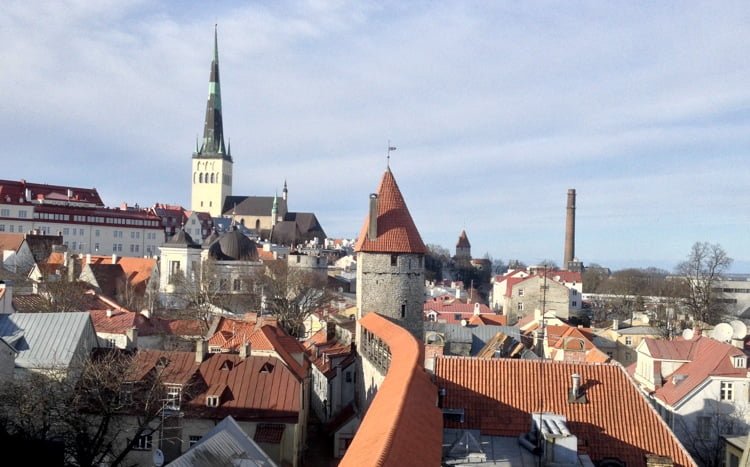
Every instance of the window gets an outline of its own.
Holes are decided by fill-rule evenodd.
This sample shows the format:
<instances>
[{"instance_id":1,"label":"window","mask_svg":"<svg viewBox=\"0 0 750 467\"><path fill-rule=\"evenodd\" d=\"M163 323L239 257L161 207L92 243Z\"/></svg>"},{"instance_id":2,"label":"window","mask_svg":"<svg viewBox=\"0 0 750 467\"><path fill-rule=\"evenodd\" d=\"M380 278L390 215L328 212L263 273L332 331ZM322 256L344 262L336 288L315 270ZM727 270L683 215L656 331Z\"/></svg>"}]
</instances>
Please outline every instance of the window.
<instances>
[{"instance_id":1,"label":"window","mask_svg":"<svg viewBox=\"0 0 750 467\"><path fill-rule=\"evenodd\" d=\"M720 400L725 400L730 401L734 400L733 395L734 383L730 382L722 381L720 384Z\"/></svg>"},{"instance_id":2,"label":"window","mask_svg":"<svg viewBox=\"0 0 750 467\"><path fill-rule=\"evenodd\" d=\"M99 243L95 243L94 251L97 252L99 251Z\"/></svg>"},{"instance_id":3,"label":"window","mask_svg":"<svg viewBox=\"0 0 750 467\"><path fill-rule=\"evenodd\" d=\"M625 345L632 346L632 337L630 336L626 336L625 339Z\"/></svg>"},{"instance_id":4,"label":"window","mask_svg":"<svg viewBox=\"0 0 750 467\"><path fill-rule=\"evenodd\" d=\"M100 230L96 229L98 230L95 230L95 236L98 237L100 236Z\"/></svg>"},{"instance_id":5,"label":"window","mask_svg":"<svg viewBox=\"0 0 750 467\"><path fill-rule=\"evenodd\" d=\"M174 410L180 410L181 387L176 385L167 385L167 401L166 408Z\"/></svg>"},{"instance_id":6,"label":"window","mask_svg":"<svg viewBox=\"0 0 750 467\"><path fill-rule=\"evenodd\" d=\"M4 224L0 224L0 232L4 232L5 230L5 226Z\"/></svg>"},{"instance_id":7,"label":"window","mask_svg":"<svg viewBox=\"0 0 750 467\"><path fill-rule=\"evenodd\" d=\"M577 307L577 301L572 301L571 304L572 307Z\"/></svg>"},{"instance_id":8,"label":"window","mask_svg":"<svg viewBox=\"0 0 750 467\"><path fill-rule=\"evenodd\" d=\"M211 407L218 407L219 405L219 396L213 395L206 397L206 406Z\"/></svg>"},{"instance_id":9,"label":"window","mask_svg":"<svg viewBox=\"0 0 750 467\"><path fill-rule=\"evenodd\" d=\"M398 255L392 254L391 257L391 266L397 266Z\"/></svg>"},{"instance_id":10,"label":"window","mask_svg":"<svg viewBox=\"0 0 750 467\"><path fill-rule=\"evenodd\" d=\"M347 383L351 383L352 381L352 373L350 372L345 372L345 382Z\"/></svg>"},{"instance_id":11,"label":"window","mask_svg":"<svg viewBox=\"0 0 750 467\"><path fill-rule=\"evenodd\" d=\"M518 291L518 296L524 296L524 290L523 288L519 288Z\"/></svg>"},{"instance_id":12,"label":"window","mask_svg":"<svg viewBox=\"0 0 750 467\"><path fill-rule=\"evenodd\" d=\"M143 435L138 438L133 449L136 450L152 450L152 434Z\"/></svg>"},{"instance_id":13,"label":"window","mask_svg":"<svg viewBox=\"0 0 750 467\"><path fill-rule=\"evenodd\" d=\"M524 310L524 306L523 302L519 302L517 305L517 309L518 311L522 311Z\"/></svg>"},{"instance_id":14,"label":"window","mask_svg":"<svg viewBox=\"0 0 750 467\"><path fill-rule=\"evenodd\" d=\"M170 274L172 275L176 274L180 272L180 261L170 261L169 266L170 264Z\"/></svg>"},{"instance_id":15,"label":"window","mask_svg":"<svg viewBox=\"0 0 750 467\"><path fill-rule=\"evenodd\" d=\"M69 235L69 228L65 227L67 228L63 228L63 235Z\"/></svg>"},{"instance_id":16,"label":"window","mask_svg":"<svg viewBox=\"0 0 750 467\"><path fill-rule=\"evenodd\" d=\"M121 404L126 405L131 405L133 402L133 383L129 382L126 382L121 385L120 390L120 400Z\"/></svg>"},{"instance_id":17,"label":"window","mask_svg":"<svg viewBox=\"0 0 750 467\"><path fill-rule=\"evenodd\" d=\"M27 218L27 211L21 210L20 209L18 217L21 218Z\"/></svg>"},{"instance_id":18,"label":"window","mask_svg":"<svg viewBox=\"0 0 750 467\"><path fill-rule=\"evenodd\" d=\"M9 228L9 230L11 233L14 232L14 227L15 229L14 225L10 225ZM20 233L20 230L19 231Z\"/></svg>"},{"instance_id":19,"label":"window","mask_svg":"<svg viewBox=\"0 0 750 467\"><path fill-rule=\"evenodd\" d=\"M189 447L192 447L200 441L201 437L201 436L194 435L190 435L189 438Z\"/></svg>"},{"instance_id":20,"label":"window","mask_svg":"<svg viewBox=\"0 0 750 467\"><path fill-rule=\"evenodd\" d=\"M233 291L240 291L241 287L241 280L236 278L234 279L233 280Z\"/></svg>"},{"instance_id":21,"label":"window","mask_svg":"<svg viewBox=\"0 0 750 467\"><path fill-rule=\"evenodd\" d=\"M10 210L6 208L2 208L4 209L0 209L0 216L5 217L9 217L10 215Z\"/></svg>"},{"instance_id":22,"label":"window","mask_svg":"<svg viewBox=\"0 0 750 467\"><path fill-rule=\"evenodd\" d=\"M406 304L401 304L401 318L404 318L406 314Z\"/></svg>"}]
</instances>

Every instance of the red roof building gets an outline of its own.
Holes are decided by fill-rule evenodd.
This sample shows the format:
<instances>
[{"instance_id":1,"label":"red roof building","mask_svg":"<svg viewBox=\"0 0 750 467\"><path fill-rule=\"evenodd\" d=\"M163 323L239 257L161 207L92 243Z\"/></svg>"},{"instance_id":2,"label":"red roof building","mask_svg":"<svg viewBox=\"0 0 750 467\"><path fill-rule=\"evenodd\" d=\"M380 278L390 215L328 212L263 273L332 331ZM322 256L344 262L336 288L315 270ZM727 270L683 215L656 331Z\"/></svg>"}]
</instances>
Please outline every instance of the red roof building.
<instances>
[{"instance_id":1,"label":"red roof building","mask_svg":"<svg viewBox=\"0 0 750 467\"><path fill-rule=\"evenodd\" d=\"M487 436L517 437L529 432L532 422L532 414L539 412L552 413L564 416L570 432L577 437L578 454L588 454L595 464L607 459L616 460L628 466L645 466L647 456L654 454L667 457L677 466L696 466L695 462L620 366L616 364L593 364L514 359L478 359L459 357L436 358L435 369L436 383L444 394L441 404L444 410L453 409L463 413L462 420L445 419L446 428L474 429ZM580 376L580 391L577 397L571 399L572 377L575 373Z\"/></svg>"}]
</instances>

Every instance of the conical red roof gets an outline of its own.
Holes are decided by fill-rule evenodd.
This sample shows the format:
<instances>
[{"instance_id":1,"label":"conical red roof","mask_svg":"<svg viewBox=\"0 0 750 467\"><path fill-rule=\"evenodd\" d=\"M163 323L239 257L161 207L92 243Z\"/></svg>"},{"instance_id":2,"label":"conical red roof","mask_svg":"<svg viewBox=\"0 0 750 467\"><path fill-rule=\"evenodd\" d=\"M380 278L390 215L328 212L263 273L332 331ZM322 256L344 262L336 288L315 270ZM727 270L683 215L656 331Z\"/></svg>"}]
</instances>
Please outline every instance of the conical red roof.
<instances>
[{"instance_id":1,"label":"conical red roof","mask_svg":"<svg viewBox=\"0 0 750 467\"><path fill-rule=\"evenodd\" d=\"M456 246L458 247L462 247L466 248L471 246L466 233L463 229L460 235Z\"/></svg>"},{"instance_id":2,"label":"conical red roof","mask_svg":"<svg viewBox=\"0 0 750 467\"><path fill-rule=\"evenodd\" d=\"M382 178L377 192L378 197L377 238L373 239L368 238L369 215L366 217L355 247L356 252L425 254L427 250L415 225L393 175L389 167Z\"/></svg>"}]
</instances>

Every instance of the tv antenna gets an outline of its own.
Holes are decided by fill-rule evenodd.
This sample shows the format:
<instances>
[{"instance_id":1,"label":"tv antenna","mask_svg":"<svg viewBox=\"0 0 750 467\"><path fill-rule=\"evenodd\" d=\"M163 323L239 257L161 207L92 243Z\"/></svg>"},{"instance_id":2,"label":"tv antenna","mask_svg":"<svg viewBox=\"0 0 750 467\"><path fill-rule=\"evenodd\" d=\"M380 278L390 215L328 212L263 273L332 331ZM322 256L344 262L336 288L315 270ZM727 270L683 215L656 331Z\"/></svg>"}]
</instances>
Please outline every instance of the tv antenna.
<instances>
[{"instance_id":1,"label":"tv antenna","mask_svg":"<svg viewBox=\"0 0 750 467\"><path fill-rule=\"evenodd\" d=\"M391 152L396 150L397 148L391 144L390 140L388 140L387 155L387 166L389 169L390 155Z\"/></svg>"}]
</instances>

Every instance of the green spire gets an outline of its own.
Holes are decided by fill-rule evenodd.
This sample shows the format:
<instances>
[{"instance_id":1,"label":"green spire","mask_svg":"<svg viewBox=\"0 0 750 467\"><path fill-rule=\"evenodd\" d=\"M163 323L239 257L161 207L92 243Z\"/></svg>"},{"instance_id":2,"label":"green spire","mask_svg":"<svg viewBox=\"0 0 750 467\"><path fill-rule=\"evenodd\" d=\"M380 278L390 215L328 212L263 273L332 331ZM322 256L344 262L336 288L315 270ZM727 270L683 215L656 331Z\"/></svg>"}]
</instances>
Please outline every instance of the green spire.
<instances>
[{"instance_id":1,"label":"green spire","mask_svg":"<svg viewBox=\"0 0 750 467\"><path fill-rule=\"evenodd\" d=\"M208 98L207 101L203 142L198 154L205 156L220 156L225 159L232 160L226 150L224 141L223 128L221 96L218 51L218 26L215 24L214 45L214 52L211 67Z\"/></svg>"}]
</instances>

